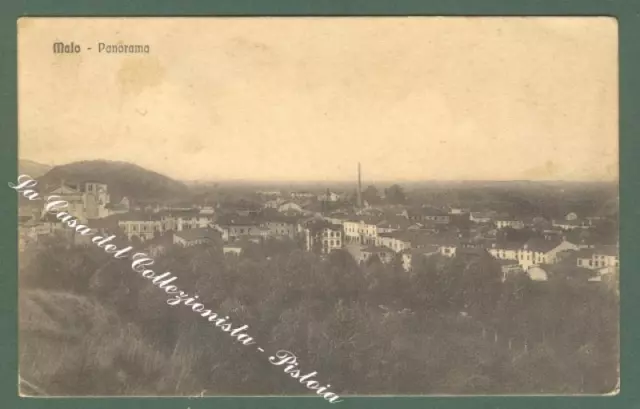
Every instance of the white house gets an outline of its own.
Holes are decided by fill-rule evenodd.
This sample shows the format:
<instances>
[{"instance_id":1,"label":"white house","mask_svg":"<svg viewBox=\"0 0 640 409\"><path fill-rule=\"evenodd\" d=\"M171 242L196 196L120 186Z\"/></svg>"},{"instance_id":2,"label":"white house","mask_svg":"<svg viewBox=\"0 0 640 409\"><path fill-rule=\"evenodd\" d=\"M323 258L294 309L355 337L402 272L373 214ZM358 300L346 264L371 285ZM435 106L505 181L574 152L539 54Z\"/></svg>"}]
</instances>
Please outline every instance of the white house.
<instances>
[{"instance_id":1,"label":"white house","mask_svg":"<svg viewBox=\"0 0 640 409\"><path fill-rule=\"evenodd\" d=\"M494 257L500 260L518 260L518 250L520 246L515 243L492 243L490 248L487 249L490 254Z\"/></svg>"},{"instance_id":2,"label":"white house","mask_svg":"<svg viewBox=\"0 0 640 409\"><path fill-rule=\"evenodd\" d=\"M342 226L332 224L324 220L314 220L309 222L304 229L304 233L307 251L317 250L323 254L328 254L343 247L344 243L342 231Z\"/></svg>"},{"instance_id":3,"label":"white house","mask_svg":"<svg viewBox=\"0 0 640 409\"><path fill-rule=\"evenodd\" d=\"M136 212L120 214L112 217L117 217L117 223L129 240L136 236L143 241L148 240L153 238L163 231L165 231L163 223L160 215L156 213Z\"/></svg>"},{"instance_id":4,"label":"white house","mask_svg":"<svg viewBox=\"0 0 640 409\"><path fill-rule=\"evenodd\" d=\"M220 232L224 241L233 241L243 237L251 237L256 238L265 237L268 233L269 229L262 226L258 220L250 217L230 215L225 216L220 218L214 226L211 226Z\"/></svg>"},{"instance_id":5,"label":"white house","mask_svg":"<svg viewBox=\"0 0 640 409\"><path fill-rule=\"evenodd\" d=\"M520 220L510 219L499 219L495 221L495 224L498 229L509 228L518 229L522 229L525 227L524 222Z\"/></svg>"},{"instance_id":6,"label":"white house","mask_svg":"<svg viewBox=\"0 0 640 409\"><path fill-rule=\"evenodd\" d=\"M349 242L363 244L375 244L378 233L377 221L369 218L363 218L355 220L345 220L343 224L345 239Z\"/></svg>"},{"instance_id":7,"label":"white house","mask_svg":"<svg viewBox=\"0 0 640 409\"><path fill-rule=\"evenodd\" d=\"M532 239L527 242L522 248L517 250L517 259L520 265L526 270L533 266L537 266L541 264L553 264L559 261L558 256L559 253L564 251L571 250L577 251L580 248L576 245L567 241L544 240Z\"/></svg>"},{"instance_id":8,"label":"white house","mask_svg":"<svg viewBox=\"0 0 640 409\"><path fill-rule=\"evenodd\" d=\"M389 248L396 252L401 252L408 249L412 248L412 239L414 235L407 232L397 231L395 232L391 232L379 233L375 240L375 244L378 246L385 247Z\"/></svg>"},{"instance_id":9,"label":"white house","mask_svg":"<svg viewBox=\"0 0 640 409\"><path fill-rule=\"evenodd\" d=\"M582 250L578 253L577 266L594 270L611 268L612 267L619 267L619 254L617 246L598 246L592 250Z\"/></svg>"}]
</instances>

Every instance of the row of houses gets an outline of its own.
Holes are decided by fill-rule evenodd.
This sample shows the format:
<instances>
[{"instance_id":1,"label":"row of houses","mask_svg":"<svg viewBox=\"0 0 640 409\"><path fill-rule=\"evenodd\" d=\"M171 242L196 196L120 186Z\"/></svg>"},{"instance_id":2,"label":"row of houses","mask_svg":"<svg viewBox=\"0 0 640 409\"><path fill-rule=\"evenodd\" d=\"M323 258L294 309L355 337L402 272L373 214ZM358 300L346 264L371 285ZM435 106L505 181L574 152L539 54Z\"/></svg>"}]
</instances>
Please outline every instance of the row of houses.
<instances>
[{"instance_id":1,"label":"row of houses","mask_svg":"<svg viewBox=\"0 0 640 409\"><path fill-rule=\"evenodd\" d=\"M120 231L130 240L136 237L143 241L149 240L168 231L179 231L210 227L211 224L214 220L214 215L202 212L196 209L188 210L162 211L157 213L149 212L137 211L114 215L99 219L91 220L88 223L89 227L103 230Z\"/></svg>"},{"instance_id":2,"label":"row of houses","mask_svg":"<svg viewBox=\"0 0 640 409\"><path fill-rule=\"evenodd\" d=\"M228 251L237 252L240 247L234 244L243 240L258 241L268 238L303 238L307 250L327 254L351 244L362 245L358 260L365 261L376 254L384 263L401 254L404 267L409 269L414 256L440 255L452 258L462 252L486 251L501 262L505 271L518 268L527 271L533 267L557 263L569 253L574 253L576 266L592 270L617 267L617 248L588 248L565 239L562 235L549 234L546 240L538 239L522 243L463 240L451 226L461 219L480 225L492 224L498 229L521 229L531 223L490 212L471 212L467 209L453 208L445 210L427 206L416 208L361 209L357 214L348 210L326 214L304 208L295 202L278 199L265 202L263 209L228 209L224 212L208 208L192 208L186 205L182 208L153 207L130 211L130 204L126 198L115 204L110 202L107 186L96 182L87 182L79 186L62 185L51 193L60 195L71 204L70 213L94 228L114 232L118 229L130 240L136 237L143 241L159 240L163 236L173 244L188 246L220 240ZM45 215L38 220L28 220L20 226L33 237L52 233L64 228L52 215ZM592 219L580 219L573 212L563 219L552 223L557 230L566 231L593 225ZM327 201L339 200L328 191L322 198ZM305 195L291 196L296 199L310 198L305 191Z\"/></svg>"},{"instance_id":3,"label":"row of houses","mask_svg":"<svg viewBox=\"0 0 640 409\"><path fill-rule=\"evenodd\" d=\"M618 267L618 254L616 246L596 246L579 242L575 243L566 239L565 229L545 230L545 238L537 237L524 243L497 242L495 238L475 240L465 239L454 229L438 229L438 225L447 224L456 213L446 214L430 208L419 211L404 210L396 215L405 218L404 223L396 218L391 218L395 223L382 216L343 217L336 215L325 217L326 224L319 236L311 230L307 232L307 248L312 249L315 242L323 239L323 245L320 249L323 253L338 249L342 245L355 243L362 246L357 260L363 262L375 255L383 262L388 262L398 255L402 257L404 268L409 269L414 255L427 256L437 254L448 257L454 257L462 252L489 253L501 264L504 273L519 271L533 271L540 266L557 264L572 257L572 265L606 274L605 267L611 271ZM521 220L499 219L493 218L496 228L522 228L526 223ZM569 221L576 219L569 214Z\"/></svg>"}]
</instances>

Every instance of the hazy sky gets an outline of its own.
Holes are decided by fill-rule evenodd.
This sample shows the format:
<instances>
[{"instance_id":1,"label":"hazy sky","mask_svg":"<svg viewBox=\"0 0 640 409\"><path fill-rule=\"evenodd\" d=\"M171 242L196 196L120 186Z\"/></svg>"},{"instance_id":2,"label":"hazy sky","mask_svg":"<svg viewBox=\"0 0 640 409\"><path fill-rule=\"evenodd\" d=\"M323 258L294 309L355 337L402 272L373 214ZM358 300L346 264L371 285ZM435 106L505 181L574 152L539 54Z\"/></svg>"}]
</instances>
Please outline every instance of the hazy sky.
<instances>
[{"instance_id":1,"label":"hazy sky","mask_svg":"<svg viewBox=\"0 0 640 409\"><path fill-rule=\"evenodd\" d=\"M614 179L618 177L617 26L612 18L409 18L341 18L23 19L19 24L19 105L20 157L52 165L97 158L128 161L179 179L232 179L341 180L354 178L358 160L362 163L365 180L419 179L560 179L573 180ZM129 55L97 53L98 43L150 44L150 54ZM56 41L75 42L84 48L79 55L54 55L51 45Z\"/></svg>"}]
</instances>

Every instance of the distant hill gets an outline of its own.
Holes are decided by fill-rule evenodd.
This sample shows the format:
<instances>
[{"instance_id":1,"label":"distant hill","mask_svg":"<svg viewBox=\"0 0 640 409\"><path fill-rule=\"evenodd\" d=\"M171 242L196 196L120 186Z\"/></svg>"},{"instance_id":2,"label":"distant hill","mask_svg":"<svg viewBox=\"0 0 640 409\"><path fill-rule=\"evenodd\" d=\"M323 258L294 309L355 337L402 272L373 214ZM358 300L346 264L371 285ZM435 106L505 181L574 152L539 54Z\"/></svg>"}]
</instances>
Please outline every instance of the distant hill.
<instances>
[{"instance_id":1,"label":"distant hill","mask_svg":"<svg viewBox=\"0 0 640 409\"><path fill-rule=\"evenodd\" d=\"M18 174L26 174L34 178L37 178L47 173L52 167L49 165L42 164L37 162L25 159L20 159L18 165L19 170Z\"/></svg>"},{"instance_id":2,"label":"distant hill","mask_svg":"<svg viewBox=\"0 0 640 409\"><path fill-rule=\"evenodd\" d=\"M160 174L130 163L117 161L95 160L91 161L82 161L54 167L39 179L39 183L47 190L52 189L63 181L71 183L77 183L91 180L107 183L112 202L118 201L124 196L137 201L153 201L157 200L168 201L184 201L189 194L189 189L185 184Z\"/></svg>"}]
</instances>

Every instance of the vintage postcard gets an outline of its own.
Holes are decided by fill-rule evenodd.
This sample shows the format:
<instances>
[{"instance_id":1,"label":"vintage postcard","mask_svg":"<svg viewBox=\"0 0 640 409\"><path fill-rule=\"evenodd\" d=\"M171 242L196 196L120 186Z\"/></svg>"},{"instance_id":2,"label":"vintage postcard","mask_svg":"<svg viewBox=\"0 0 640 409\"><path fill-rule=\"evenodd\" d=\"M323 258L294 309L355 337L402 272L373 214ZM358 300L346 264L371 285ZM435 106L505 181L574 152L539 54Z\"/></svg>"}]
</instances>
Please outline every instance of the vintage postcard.
<instances>
[{"instance_id":1,"label":"vintage postcard","mask_svg":"<svg viewBox=\"0 0 640 409\"><path fill-rule=\"evenodd\" d=\"M19 382L22 396L316 396L334 405L353 395L610 395L619 392L618 44L616 19L591 17L459 17L287 18L21 18L18 22L19 177L4 184L19 197Z\"/></svg>"}]
</instances>

